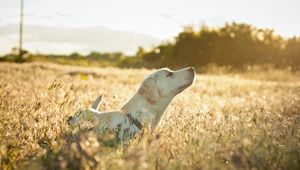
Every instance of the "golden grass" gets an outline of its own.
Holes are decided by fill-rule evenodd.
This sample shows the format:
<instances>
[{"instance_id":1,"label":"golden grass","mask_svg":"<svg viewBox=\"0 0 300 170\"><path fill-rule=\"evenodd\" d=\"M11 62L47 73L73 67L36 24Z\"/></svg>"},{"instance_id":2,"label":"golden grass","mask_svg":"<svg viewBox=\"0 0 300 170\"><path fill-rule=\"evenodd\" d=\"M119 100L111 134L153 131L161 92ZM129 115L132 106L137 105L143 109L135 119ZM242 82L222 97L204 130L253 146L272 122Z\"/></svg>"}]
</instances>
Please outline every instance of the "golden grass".
<instances>
[{"instance_id":1,"label":"golden grass","mask_svg":"<svg viewBox=\"0 0 300 170\"><path fill-rule=\"evenodd\" d=\"M0 149L1 169L9 169L13 168L22 169L114 169L300 169L300 77L289 72L282 72L282 78L276 76L277 72L259 72L255 74L205 75L198 75L194 85L176 97L165 113L161 123L154 131L145 130L142 135L137 137L127 146L118 145L111 135L98 136L91 131L72 132L66 122L67 117L72 114L78 109L86 106L100 94L104 94L104 101L101 106L100 110L118 110L134 93L143 77L152 70L140 69L88 68L40 63L20 64L0 63ZM270 81L269 77L277 77Z\"/></svg>"}]
</instances>

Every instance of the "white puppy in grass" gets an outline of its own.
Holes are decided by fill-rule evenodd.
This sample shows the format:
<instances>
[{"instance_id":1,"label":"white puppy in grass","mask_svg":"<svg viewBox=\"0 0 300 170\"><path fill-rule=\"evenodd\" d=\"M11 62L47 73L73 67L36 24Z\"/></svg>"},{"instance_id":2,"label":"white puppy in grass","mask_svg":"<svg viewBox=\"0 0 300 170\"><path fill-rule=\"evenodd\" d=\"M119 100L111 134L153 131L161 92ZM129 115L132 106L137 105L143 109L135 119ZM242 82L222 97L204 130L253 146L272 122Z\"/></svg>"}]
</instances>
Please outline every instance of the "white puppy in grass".
<instances>
[{"instance_id":1,"label":"white puppy in grass","mask_svg":"<svg viewBox=\"0 0 300 170\"><path fill-rule=\"evenodd\" d=\"M109 131L117 134L117 136L121 142L127 141L133 137L133 135L139 133L144 126L150 126L150 128L154 128L159 122L164 112L174 97L192 84L195 76L195 71L193 67L190 67L175 71L165 68L157 70L146 77L142 82L137 92L121 109L121 111L105 112L98 112L99 105L103 96L99 96L94 102L90 108L82 109L75 113L75 115L69 118L68 122L73 127L79 126L81 124L85 121L93 122L94 128L99 132Z\"/></svg>"}]
</instances>

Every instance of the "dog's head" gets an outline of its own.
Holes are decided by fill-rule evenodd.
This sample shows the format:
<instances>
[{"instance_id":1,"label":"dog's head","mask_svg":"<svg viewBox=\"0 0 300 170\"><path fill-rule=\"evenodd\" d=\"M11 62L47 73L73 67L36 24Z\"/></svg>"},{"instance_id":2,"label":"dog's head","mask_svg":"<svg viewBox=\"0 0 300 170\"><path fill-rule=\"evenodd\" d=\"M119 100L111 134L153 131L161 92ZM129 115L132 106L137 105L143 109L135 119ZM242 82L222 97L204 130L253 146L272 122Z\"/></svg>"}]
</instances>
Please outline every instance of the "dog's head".
<instances>
[{"instance_id":1,"label":"dog's head","mask_svg":"<svg viewBox=\"0 0 300 170\"><path fill-rule=\"evenodd\" d=\"M101 103L103 96L101 95L92 103L91 107L87 108L84 108L79 110L73 115L68 118L68 124L72 126L73 127L75 127L81 124L83 121L91 119L92 115L93 117L92 113L97 112Z\"/></svg>"},{"instance_id":2,"label":"dog's head","mask_svg":"<svg viewBox=\"0 0 300 170\"><path fill-rule=\"evenodd\" d=\"M140 87L138 91L138 93L145 97L148 101L150 104L154 104L159 101L158 100L163 98L170 99L171 99L188 87L193 83L195 75L195 71L193 67L189 67L187 68L175 71L165 68L156 71L145 78Z\"/></svg>"}]
</instances>

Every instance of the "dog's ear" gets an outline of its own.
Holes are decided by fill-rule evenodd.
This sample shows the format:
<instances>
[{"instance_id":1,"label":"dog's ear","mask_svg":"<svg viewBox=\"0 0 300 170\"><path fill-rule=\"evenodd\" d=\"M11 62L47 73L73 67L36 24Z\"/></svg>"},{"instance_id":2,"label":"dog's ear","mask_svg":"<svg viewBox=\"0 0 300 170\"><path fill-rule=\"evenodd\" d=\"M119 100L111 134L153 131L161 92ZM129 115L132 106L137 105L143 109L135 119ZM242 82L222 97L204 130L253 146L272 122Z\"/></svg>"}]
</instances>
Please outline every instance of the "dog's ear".
<instances>
[{"instance_id":1,"label":"dog's ear","mask_svg":"<svg viewBox=\"0 0 300 170\"><path fill-rule=\"evenodd\" d=\"M92 103L91 108L96 109L94 110L98 110L102 100L103 96L104 95L99 95L101 96L98 96L96 100Z\"/></svg>"},{"instance_id":2,"label":"dog's ear","mask_svg":"<svg viewBox=\"0 0 300 170\"><path fill-rule=\"evenodd\" d=\"M155 81L155 79L150 77L150 78L145 79L141 85L138 91L138 93L145 97L150 104L154 104L158 101L159 97L159 95L157 87Z\"/></svg>"}]
</instances>

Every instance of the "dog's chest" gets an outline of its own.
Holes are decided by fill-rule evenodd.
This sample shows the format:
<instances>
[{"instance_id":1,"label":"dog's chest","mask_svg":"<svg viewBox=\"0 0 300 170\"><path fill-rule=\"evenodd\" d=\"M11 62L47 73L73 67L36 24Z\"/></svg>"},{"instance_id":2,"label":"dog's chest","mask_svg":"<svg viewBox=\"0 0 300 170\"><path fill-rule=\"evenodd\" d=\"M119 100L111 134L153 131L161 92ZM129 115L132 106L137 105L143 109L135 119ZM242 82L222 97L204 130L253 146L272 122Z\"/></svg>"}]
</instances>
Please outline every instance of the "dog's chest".
<instances>
[{"instance_id":1,"label":"dog's chest","mask_svg":"<svg viewBox=\"0 0 300 170\"><path fill-rule=\"evenodd\" d=\"M127 141L131 139L133 136L141 131L132 121L129 117L125 116L122 122L119 124L117 129L116 130L117 136L121 142Z\"/></svg>"}]
</instances>

